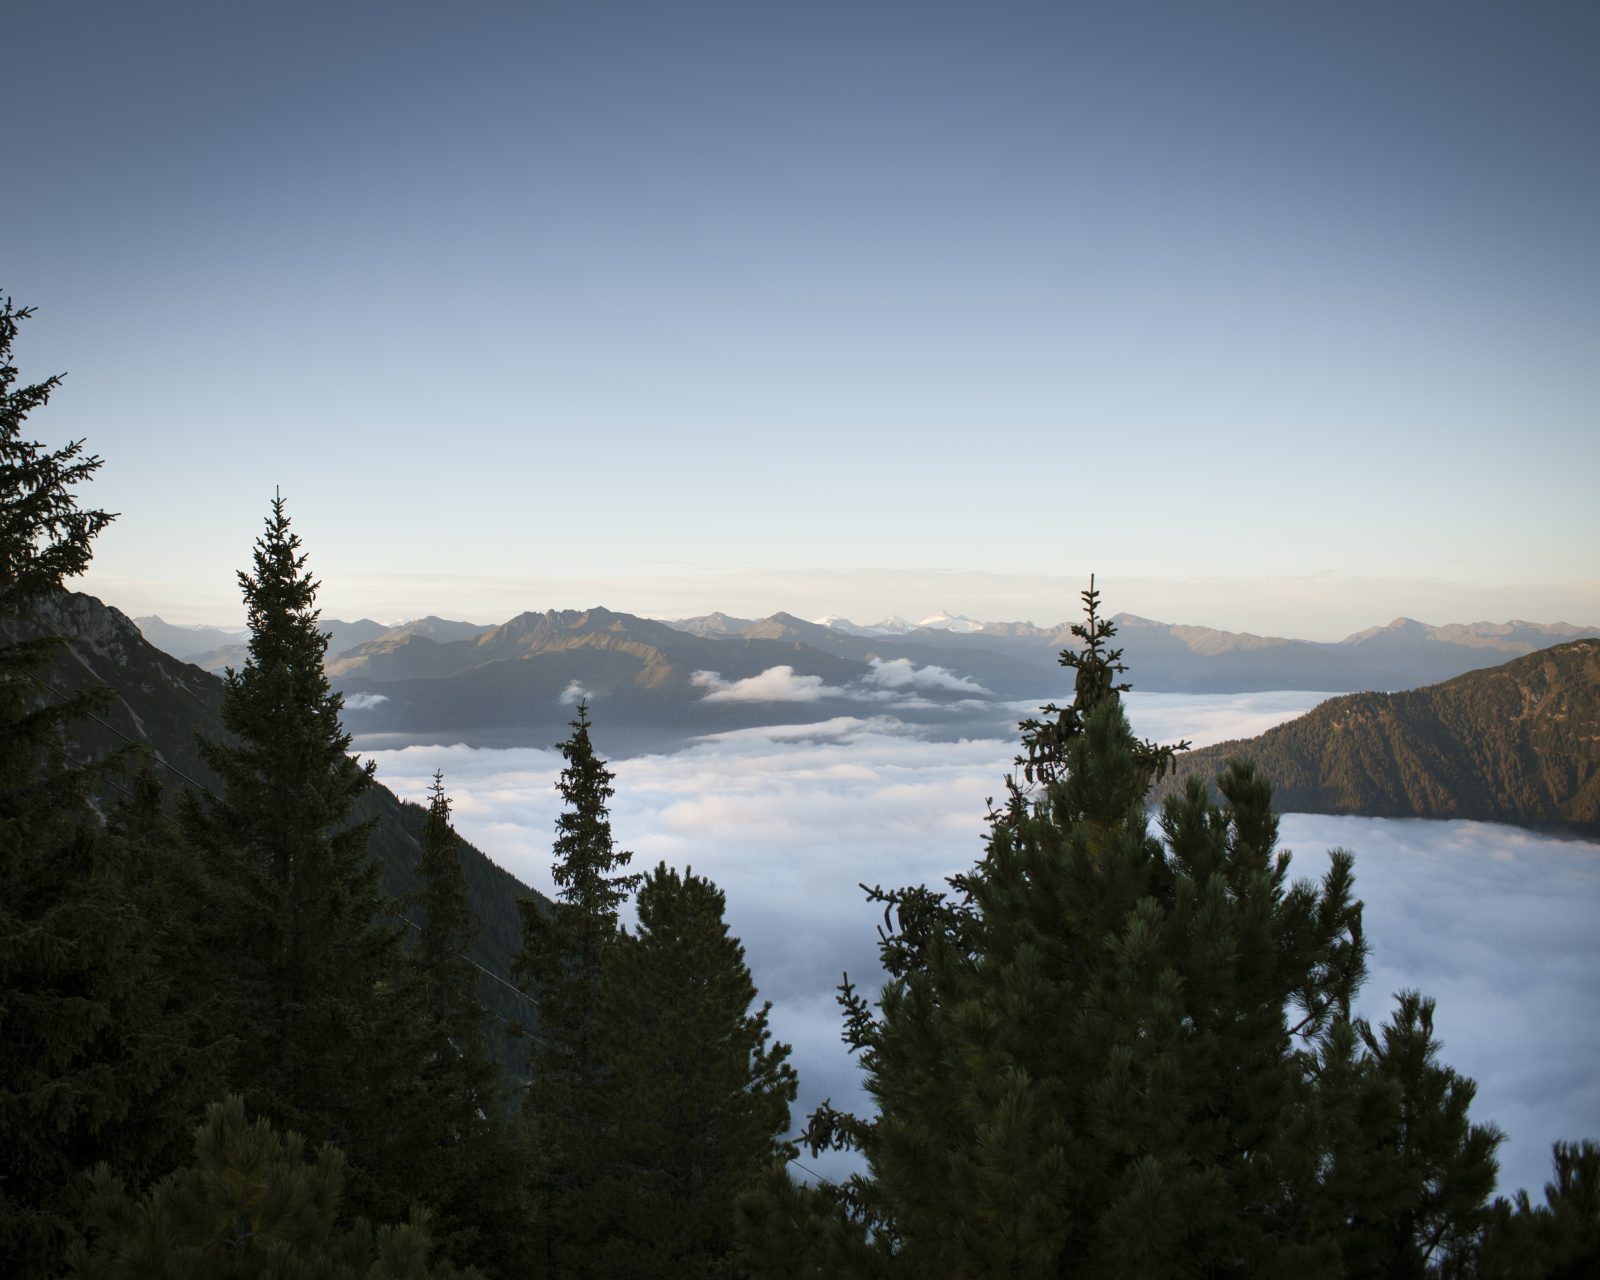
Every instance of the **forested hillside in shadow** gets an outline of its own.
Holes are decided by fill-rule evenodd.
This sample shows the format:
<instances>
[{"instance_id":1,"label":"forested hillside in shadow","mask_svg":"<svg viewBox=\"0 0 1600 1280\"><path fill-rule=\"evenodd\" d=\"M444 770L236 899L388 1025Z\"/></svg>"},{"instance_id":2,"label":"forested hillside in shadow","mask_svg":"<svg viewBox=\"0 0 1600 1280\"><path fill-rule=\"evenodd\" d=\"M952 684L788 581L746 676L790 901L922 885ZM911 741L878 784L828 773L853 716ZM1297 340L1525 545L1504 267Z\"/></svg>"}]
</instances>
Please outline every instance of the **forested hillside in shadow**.
<instances>
[{"instance_id":1,"label":"forested hillside in shadow","mask_svg":"<svg viewBox=\"0 0 1600 1280\"><path fill-rule=\"evenodd\" d=\"M1435 685L1397 693L1363 693L1331 699L1306 714L1250 740L1224 742L1185 754L1179 761L1169 791L1191 776L1209 780L1233 757L1249 758L1272 784L1283 811L1392 817L1455 818L1563 829L1591 836L1600 830L1600 641L1588 639L1557 646Z\"/></svg>"}]
</instances>

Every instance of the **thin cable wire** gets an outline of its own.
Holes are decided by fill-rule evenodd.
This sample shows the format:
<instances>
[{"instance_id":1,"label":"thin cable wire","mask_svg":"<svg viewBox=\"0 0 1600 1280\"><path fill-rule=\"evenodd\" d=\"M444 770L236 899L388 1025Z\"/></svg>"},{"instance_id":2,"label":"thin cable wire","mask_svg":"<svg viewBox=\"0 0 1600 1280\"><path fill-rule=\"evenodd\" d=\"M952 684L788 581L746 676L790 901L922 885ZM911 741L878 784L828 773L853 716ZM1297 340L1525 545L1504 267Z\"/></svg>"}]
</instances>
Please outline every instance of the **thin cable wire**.
<instances>
[{"instance_id":1,"label":"thin cable wire","mask_svg":"<svg viewBox=\"0 0 1600 1280\"><path fill-rule=\"evenodd\" d=\"M837 1184L812 1170L802 1163L796 1158L790 1157L788 1161L819 1182L828 1187L835 1187Z\"/></svg>"},{"instance_id":2,"label":"thin cable wire","mask_svg":"<svg viewBox=\"0 0 1600 1280\"><path fill-rule=\"evenodd\" d=\"M131 745L149 749L156 763L169 770L195 790L202 792L209 798L216 800L215 795L203 784L198 782L163 758L152 742L138 740L89 710L79 713L120 737ZM29 676L34 682L65 704L71 697L55 689L36 674L30 671Z\"/></svg>"}]
</instances>

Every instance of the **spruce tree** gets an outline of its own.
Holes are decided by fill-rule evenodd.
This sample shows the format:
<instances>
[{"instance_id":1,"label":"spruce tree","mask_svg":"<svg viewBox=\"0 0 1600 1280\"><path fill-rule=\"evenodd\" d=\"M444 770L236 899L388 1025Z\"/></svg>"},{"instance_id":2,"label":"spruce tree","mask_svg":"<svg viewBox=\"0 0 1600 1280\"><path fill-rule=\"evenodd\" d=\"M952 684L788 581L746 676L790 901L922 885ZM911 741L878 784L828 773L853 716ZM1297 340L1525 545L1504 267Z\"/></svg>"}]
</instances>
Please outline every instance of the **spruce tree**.
<instances>
[{"instance_id":1,"label":"spruce tree","mask_svg":"<svg viewBox=\"0 0 1600 1280\"><path fill-rule=\"evenodd\" d=\"M600 1092L604 1069L595 1040L606 954L619 938L619 908L642 877L623 872L632 855L614 846L608 813L614 775L594 752L586 704L580 702L570 737L558 745L566 762L556 785L566 805L558 818L552 870L558 899L547 907L531 897L519 900L525 939L514 970L539 1008L530 1064L531 1078L525 1106L535 1150L534 1190L544 1242L544 1261L554 1275L595 1275L595 1249L611 1210L595 1193L606 1145L615 1131Z\"/></svg>"},{"instance_id":2,"label":"spruce tree","mask_svg":"<svg viewBox=\"0 0 1600 1280\"><path fill-rule=\"evenodd\" d=\"M1024 725L1024 750L980 862L942 894L924 888L874 893L890 914L880 954L888 977L875 1004L845 982L846 1039L859 1054L877 1114L863 1119L824 1107L811 1118L811 1147L846 1146L864 1154L869 1172L828 1193L800 1189L779 1178L744 1203L745 1261L760 1274L1048 1275L1081 1273L1098 1276L1451 1274L1467 1264L1494 1170L1495 1132L1465 1122L1470 1085L1436 1064L1425 1005L1408 999L1380 1036L1352 1018L1351 1001L1365 974L1365 948L1349 853L1335 851L1321 883L1291 882L1266 781L1238 761L1217 781L1218 800L1197 782L1167 801L1153 835L1145 795L1171 756L1131 734L1120 700L1120 662L1091 584L1080 652L1062 656L1077 671L1074 703Z\"/></svg>"},{"instance_id":3,"label":"spruce tree","mask_svg":"<svg viewBox=\"0 0 1600 1280\"><path fill-rule=\"evenodd\" d=\"M645 879L637 895L638 931L620 937L606 957L596 1053L607 1066L601 1089L615 1132L597 1186L598 1199L613 1209L598 1253L604 1275L699 1278L731 1272L736 1198L794 1151L784 1140L797 1079L787 1061L789 1045L771 1043L767 1005L752 1009L757 994L738 939L730 935L723 917L724 894L707 879L670 870L663 863Z\"/></svg>"},{"instance_id":4,"label":"spruce tree","mask_svg":"<svg viewBox=\"0 0 1600 1280\"><path fill-rule=\"evenodd\" d=\"M487 1054L483 1008L479 1001L479 970L467 954L481 926L470 904L461 843L450 821L450 802L440 773L436 773L421 837L416 871L421 887L406 902L417 928L409 962L421 1017L416 1055L421 1063L420 1089L427 1122L420 1127L432 1140L410 1145L405 1185L434 1208L433 1231L441 1254L460 1263L474 1262L490 1277L520 1275L530 1244L526 1183L529 1153L520 1122L510 1113L500 1085L500 1069Z\"/></svg>"},{"instance_id":5,"label":"spruce tree","mask_svg":"<svg viewBox=\"0 0 1600 1280\"><path fill-rule=\"evenodd\" d=\"M444 789L442 772L436 772L421 836L416 872L421 886L408 903L421 917L411 955L412 966L423 988L424 1005L433 1027L461 1052L481 1047L483 1014L477 1000L478 971L467 956L481 925L471 906L459 843L450 819L451 802Z\"/></svg>"},{"instance_id":6,"label":"spruce tree","mask_svg":"<svg viewBox=\"0 0 1600 1280\"><path fill-rule=\"evenodd\" d=\"M231 897L219 910L236 942L223 977L229 1022L239 1041L231 1076L253 1109L320 1142L335 1141L352 1157L352 1193L360 1209L388 1218L404 1212L408 1194L388 1172L410 1108L422 1107L415 1029L418 1015L403 996L398 929L383 922L378 867L366 848L370 822L351 822L350 806L370 786L372 769L349 755L351 740L340 723L341 696L331 689L322 666L328 639L320 629L316 582L279 496L254 547L252 571L238 574L250 631L248 661L225 675L223 714L230 741L202 743L204 755L221 780L219 797L188 798L191 832L215 860L218 880L232 885Z\"/></svg>"},{"instance_id":7,"label":"spruce tree","mask_svg":"<svg viewBox=\"0 0 1600 1280\"><path fill-rule=\"evenodd\" d=\"M172 1009L172 991L148 943L151 927L135 863L126 842L107 835L90 801L99 773L70 757L66 734L104 696L91 692L60 700L39 681L38 671L62 639L40 634L33 614L91 561L93 540L113 518L106 511L80 508L75 490L102 465L78 440L54 451L22 435L26 416L46 404L61 379L21 385L11 351L20 323L31 313L6 299L0 306L0 1274L23 1277L55 1273L67 1233L77 1174L99 1160L111 1161L129 1180L142 1181L165 1166L188 1125L195 1071L185 1021Z\"/></svg>"}]
</instances>

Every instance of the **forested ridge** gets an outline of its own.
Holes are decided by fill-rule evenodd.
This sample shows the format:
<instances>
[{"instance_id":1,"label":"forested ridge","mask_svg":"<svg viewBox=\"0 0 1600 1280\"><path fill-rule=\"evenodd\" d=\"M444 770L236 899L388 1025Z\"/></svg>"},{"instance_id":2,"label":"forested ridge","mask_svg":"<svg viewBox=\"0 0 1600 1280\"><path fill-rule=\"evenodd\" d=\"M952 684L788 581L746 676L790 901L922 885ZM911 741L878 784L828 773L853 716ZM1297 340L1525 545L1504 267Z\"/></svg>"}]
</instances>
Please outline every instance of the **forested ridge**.
<instances>
[{"instance_id":1,"label":"forested ridge","mask_svg":"<svg viewBox=\"0 0 1600 1280\"><path fill-rule=\"evenodd\" d=\"M804 1125L808 1148L858 1151L863 1170L840 1185L795 1180L789 1111L797 1084L712 883L684 869L635 869L610 832L612 781L581 703L563 742L551 902L533 896L464 849L441 774L424 809L388 801L355 755L328 677L310 561L278 496L238 578L249 622L248 658L215 689L191 669L147 672L145 711L89 678L119 641L86 604L63 594L113 515L91 507L86 487L102 464L79 441L52 448L23 434L59 381L22 382L10 350L27 311L4 302L0 328L0 1274L24 1277L881 1276L1580 1276L1600 1266L1600 1147L1558 1143L1545 1203L1492 1201L1498 1131L1469 1115L1475 1086L1439 1060L1431 999L1408 991L1380 1027L1352 1015L1367 956L1349 854L1337 853L1321 883L1290 880L1265 777L1243 762L1169 796L1152 831L1146 798L1175 767L1174 751L1135 739L1122 708L1122 665L1092 583L1064 662L1073 698L1023 723L1020 752L977 862L946 885L868 888L884 911L881 992L842 981L843 1037L858 1056L875 1111L858 1117L824 1104ZM106 726L148 740L160 706L193 708L194 754L159 763ZM476 954L505 960L516 1015L486 1007ZM494 1060L507 1021L521 1022L512 1070Z\"/></svg>"},{"instance_id":2,"label":"forested ridge","mask_svg":"<svg viewBox=\"0 0 1600 1280\"><path fill-rule=\"evenodd\" d=\"M1600 640L1582 638L1424 688L1393 693L1363 693L1331 699L1304 715L1248 741L1227 741L1182 757L1172 787L1190 777L1213 778L1233 757L1249 757L1273 785L1278 806L1287 811L1393 817L1454 818L1600 831Z\"/></svg>"}]
</instances>

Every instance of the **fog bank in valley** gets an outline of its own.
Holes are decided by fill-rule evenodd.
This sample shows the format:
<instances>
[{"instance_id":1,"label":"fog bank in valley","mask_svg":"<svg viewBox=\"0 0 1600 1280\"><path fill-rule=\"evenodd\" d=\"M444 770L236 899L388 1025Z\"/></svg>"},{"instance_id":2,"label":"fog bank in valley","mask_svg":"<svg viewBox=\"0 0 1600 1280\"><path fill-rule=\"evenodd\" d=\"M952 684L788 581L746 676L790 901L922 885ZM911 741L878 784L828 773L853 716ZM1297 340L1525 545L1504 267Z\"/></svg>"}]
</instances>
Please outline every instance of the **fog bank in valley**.
<instances>
[{"instance_id":1,"label":"fog bank in valley","mask_svg":"<svg viewBox=\"0 0 1600 1280\"><path fill-rule=\"evenodd\" d=\"M1016 745L996 739L932 742L892 715L867 715L718 735L674 754L615 760L614 834L642 869L663 861L708 875L726 891L730 927L740 936L778 1036L792 1043L802 1086L795 1124L825 1096L842 1105L860 1105L858 1074L840 1042L834 989L843 970L865 987L877 983L875 912L857 885L934 883L970 865L981 852L986 798L999 794ZM1600 899L1600 846L1485 824L1285 815L1281 843L1295 851L1294 875L1320 877L1330 847L1352 848L1373 956L1361 1010L1376 1022L1387 1014L1395 991L1414 987L1438 999L1436 1026L1447 1062L1479 1082L1474 1118L1494 1121L1509 1133L1501 1154L1501 1188L1542 1187L1553 1139L1600 1136L1600 1086L1590 1068L1600 1052L1600 991L1593 981L1600 950L1592 925ZM443 770L460 832L513 872L548 894L559 755L554 749L476 749L458 745L375 751L380 778L404 797L422 799L435 769ZM1230 696L1128 695L1135 731L1166 742L1183 736L1197 744L1254 735L1315 705L1320 694L1280 692ZM606 753L604 708L596 707L594 741ZM805 1161L827 1175L843 1168L840 1157Z\"/></svg>"}]
</instances>

